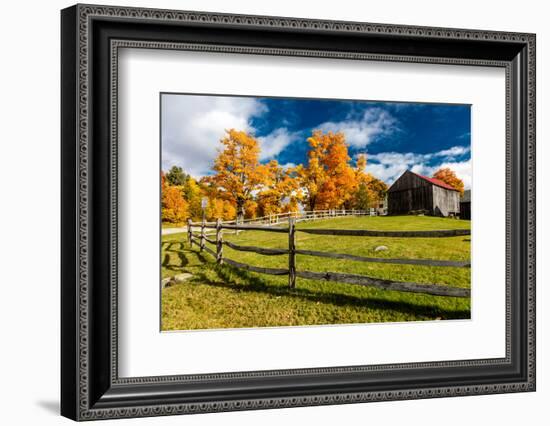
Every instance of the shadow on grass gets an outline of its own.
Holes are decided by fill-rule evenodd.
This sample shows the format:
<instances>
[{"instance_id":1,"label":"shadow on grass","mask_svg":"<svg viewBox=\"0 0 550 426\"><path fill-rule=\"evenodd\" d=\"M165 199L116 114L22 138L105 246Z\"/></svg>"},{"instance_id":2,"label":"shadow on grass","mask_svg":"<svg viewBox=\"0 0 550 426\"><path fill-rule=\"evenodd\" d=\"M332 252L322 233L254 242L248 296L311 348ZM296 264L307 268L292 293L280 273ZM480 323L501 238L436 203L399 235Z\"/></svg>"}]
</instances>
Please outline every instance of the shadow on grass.
<instances>
[{"instance_id":1,"label":"shadow on grass","mask_svg":"<svg viewBox=\"0 0 550 426\"><path fill-rule=\"evenodd\" d=\"M372 296L364 298L350 295L317 291L301 288L290 289L286 287L273 285L261 277L228 265L216 265L213 261L197 250L188 248L182 243L178 243L180 250L175 250L173 245L168 246L165 252L177 253L181 262L180 266L170 265L170 255L165 255L162 266L166 269L180 272L184 266L193 274L192 281L203 284L216 287L255 293L262 293L274 296L282 296L307 301L324 303L339 306L349 306L380 310L389 310L402 313L434 318L439 317L446 319L470 319L470 311L466 310L454 311L444 309L439 306L426 305L409 303L402 301L394 301ZM197 264L190 265L189 255L194 256L198 260ZM238 282L236 278L243 283Z\"/></svg>"},{"instance_id":2,"label":"shadow on grass","mask_svg":"<svg viewBox=\"0 0 550 426\"><path fill-rule=\"evenodd\" d=\"M269 284L261 277L253 276L247 272L227 265L219 266L212 265L220 281L214 281L202 271L195 274L195 279L203 284L242 291L268 294L272 296L281 296L300 299L306 301L317 302L339 306L350 306L368 309L385 310L434 318L439 317L446 319L470 319L470 311L466 310L458 311L449 311L441 308L428 305L418 305L401 301L394 301L373 297L363 298L350 295L313 291L303 288L290 289L286 287L276 286ZM234 276L239 277L246 285L239 284L235 281Z\"/></svg>"},{"instance_id":3,"label":"shadow on grass","mask_svg":"<svg viewBox=\"0 0 550 426\"><path fill-rule=\"evenodd\" d=\"M164 253L162 264L162 267L168 270L177 272L181 270L189 265L189 260L185 253L186 251L191 252L190 250L186 250L183 243L179 242L163 242L162 246ZM179 264L176 265L172 263L172 254L175 254L179 260Z\"/></svg>"},{"instance_id":4,"label":"shadow on grass","mask_svg":"<svg viewBox=\"0 0 550 426\"><path fill-rule=\"evenodd\" d=\"M182 242L167 241L162 243L162 247L164 255L162 262L162 268L175 272L180 272L184 270L190 270L194 268L202 268L206 264L211 265L212 263L200 251L186 247L186 244ZM179 265L174 263L172 254L174 254L178 257ZM189 258L196 257L196 262Z\"/></svg>"}]
</instances>

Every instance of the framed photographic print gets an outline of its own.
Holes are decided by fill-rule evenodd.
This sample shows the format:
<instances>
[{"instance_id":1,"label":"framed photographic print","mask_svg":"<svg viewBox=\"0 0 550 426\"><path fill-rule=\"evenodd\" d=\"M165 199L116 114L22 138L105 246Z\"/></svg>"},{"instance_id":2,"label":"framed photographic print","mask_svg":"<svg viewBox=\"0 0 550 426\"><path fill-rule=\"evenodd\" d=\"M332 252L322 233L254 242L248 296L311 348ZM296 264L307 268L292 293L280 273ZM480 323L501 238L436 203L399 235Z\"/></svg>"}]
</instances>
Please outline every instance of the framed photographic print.
<instances>
[{"instance_id":1,"label":"framed photographic print","mask_svg":"<svg viewBox=\"0 0 550 426\"><path fill-rule=\"evenodd\" d=\"M535 391L535 38L531 34L84 5L76 5L61 12L62 40L62 415L77 420L84 420L530 391Z\"/></svg>"}]
</instances>

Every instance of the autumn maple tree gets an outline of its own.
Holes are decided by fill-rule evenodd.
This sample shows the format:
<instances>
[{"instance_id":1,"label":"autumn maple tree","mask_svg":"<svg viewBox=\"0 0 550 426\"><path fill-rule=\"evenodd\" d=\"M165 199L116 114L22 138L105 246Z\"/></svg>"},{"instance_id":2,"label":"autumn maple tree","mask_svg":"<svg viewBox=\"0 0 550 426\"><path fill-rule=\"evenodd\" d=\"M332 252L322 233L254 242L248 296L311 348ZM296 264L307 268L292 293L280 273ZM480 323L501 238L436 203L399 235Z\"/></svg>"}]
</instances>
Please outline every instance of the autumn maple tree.
<instances>
[{"instance_id":1,"label":"autumn maple tree","mask_svg":"<svg viewBox=\"0 0 550 426\"><path fill-rule=\"evenodd\" d=\"M245 132L232 129L226 131L226 135L219 141L222 145L214 162L213 170L217 173L210 180L218 187L221 194L235 203L238 220L242 220L245 214L245 205L247 210L253 200L253 193L260 189L267 179L266 167L260 164L259 158L260 148L257 140Z\"/></svg>"},{"instance_id":2,"label":"autumn maple tree","mask_svg":"<svg viewBox=\"0 0 550 426\"><path fill-rule=\"evenodd\" d=\"M162 192L161 212L163 221L174 223L180 223L185 221L188 215L188 204L184 198L180 187L171 185L169 183L163 174L161 174L161 194Z\"/></svg>"},{"instance_id":3,"label":"autumn maple tree","mask_svg":"<svg viewBox=\"0 0 550 426\"><path fill-rule=\"evenodd\" d=\"M295 178L295 168L284 168L275 160L271 160L265 167L266 178L263 188L258 195L258 202L259 214L266 216L272 214L279 213L283 211L287 205L295 205L300 196L297 178Z\"/></svg>"},{"instance_id":4,"label":"autumn maple tree","mask_svg":"<svg viewBox=\"0 0 550 426\"><path fill-rule=\"evenodd\" d=\"M220 141L220 146L212 168L213 174L196 179L187 174L179 167L173 166L166 175L162 174L162 221L181 222L187 218L199 221L203 216L210 220L220 219L227 220L249 218L299 210L301 205L310 210L345 208L366 209L377 205L386 195L387 185L366 171L367 159L365 154L359 154L353 167L344 134L340 132L323 132L316 129L308 139L309 147L307 163L294 167L283 167L274 159L265 164L260 163L260 147L258 141L247 132L229 129ZM205 197L208 201L204 210L201 202Z\"/></svg>"},{"instance_id":5,"label":"autumn maple tree","mask_svg":"<svg viewBox=\"0 0 550 426\"><path fill-rule=\"evenodd\" d=\"M305 200L310 210L319 209L328 209L341 207L352 195L356 187L355 173L349 163L350 159L344 134L340 132L335 133L331 132L324 133L317 129L308 140L310 147L308 154L308 165L297 167L297 173L301 185L305 191Z\"/></svg>"},{"instance_id":6,"label":"autumn maple tree","mask_svg":"<svg viewBox=\"0 0 550 426\"><path fill-rule=\"evenodd\" d=\"M448 167L446 168L441 168L434 173L433 177L446 183L456 189L460 192L461 196L464 194L464 184L462 180L456 176L456 173Z\"/></svg>"}]
</instances>

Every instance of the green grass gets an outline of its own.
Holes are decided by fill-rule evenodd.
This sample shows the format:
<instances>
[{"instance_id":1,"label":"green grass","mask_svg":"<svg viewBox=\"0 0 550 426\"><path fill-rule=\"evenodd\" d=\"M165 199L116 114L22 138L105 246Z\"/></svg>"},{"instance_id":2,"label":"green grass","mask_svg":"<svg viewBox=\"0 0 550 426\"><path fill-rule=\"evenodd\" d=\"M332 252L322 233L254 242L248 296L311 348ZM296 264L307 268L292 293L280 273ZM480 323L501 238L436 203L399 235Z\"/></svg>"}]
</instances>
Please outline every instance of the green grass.
<instances>
[{"instance_id":1,"label":"green grass","mask_svg":"<svg viewBox=\"0 0 550 426\"><path fill-rule=\"evenodd\" d=\"M166 277L184 272L194 274L190 280L164 289L162 293L162 330L171 330L331 324L459 319L470 318L470 300L466 298L443 297L383 290L339 283L297 278L296 289L287 289L288 278L266 275L238 270L226 265L218 266L207 252L199 253L196 246L190 248L184 234L173 234L162 238L162 276ZM314 235L296 232L296 248L345 253L372 257L421 258L464 261L470 259L470 237L432 238L399 238L353 237ZM470 268L438 267L369 263L297 255L297 270L347 272L394 280L470 288ZM322 220L297 224L298 229L311 228L366 229L381 230L429 230L470 228L470 221L420 216L402 216L398 217L353 217ZM288 248L287 235L257 231L246 231L236 235L227 233L224 238L238 244L278 248ZM263 256L253 253L235 251L224 246L224 257L253 265L277 268L287 268L288 256ZM386 245L389 251L374 252L375 247Z\"/></svg>"}]
</instances>

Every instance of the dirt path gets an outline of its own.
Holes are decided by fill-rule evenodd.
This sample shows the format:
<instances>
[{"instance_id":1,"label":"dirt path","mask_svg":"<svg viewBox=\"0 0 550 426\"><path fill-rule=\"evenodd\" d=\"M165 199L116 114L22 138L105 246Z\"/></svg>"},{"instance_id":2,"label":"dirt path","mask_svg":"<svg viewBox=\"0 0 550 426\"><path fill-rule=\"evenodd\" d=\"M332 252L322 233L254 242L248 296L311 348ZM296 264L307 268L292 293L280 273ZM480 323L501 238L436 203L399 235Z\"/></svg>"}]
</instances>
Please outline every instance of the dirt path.
<instances>
[{"instance_id":1,"label":"dirt path","mask_svg":"<svg viewBox=\"0 0 550 426\"><path fill-rule=\"evenodd\" d=\"M182 233L187 232L187 226L183 226L185 227L169 228L163 228L162 231L162 235L169 235L178 233Z\"/></svg>"}]
</instances>

